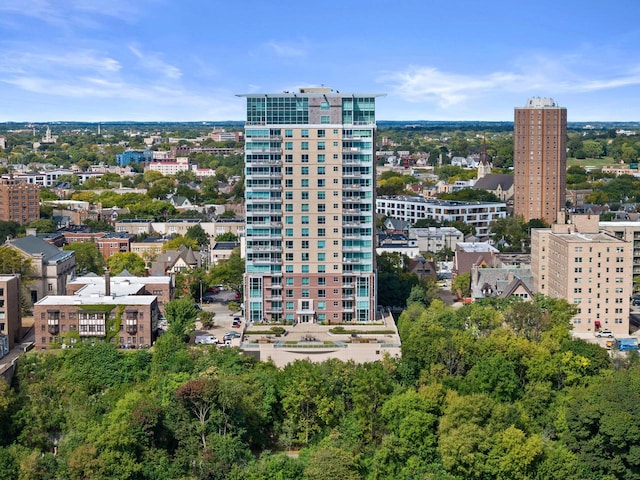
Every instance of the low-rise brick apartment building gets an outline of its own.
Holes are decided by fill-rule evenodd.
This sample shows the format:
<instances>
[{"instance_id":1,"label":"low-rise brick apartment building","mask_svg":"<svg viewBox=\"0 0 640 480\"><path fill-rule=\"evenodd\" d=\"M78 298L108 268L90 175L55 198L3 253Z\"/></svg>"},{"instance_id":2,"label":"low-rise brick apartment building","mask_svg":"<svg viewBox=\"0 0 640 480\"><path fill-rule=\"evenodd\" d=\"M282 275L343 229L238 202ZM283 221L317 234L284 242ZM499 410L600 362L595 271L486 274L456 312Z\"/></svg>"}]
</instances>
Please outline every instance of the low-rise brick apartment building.
<instances>
[{"instance_id":1,"label":"low-rise brick apartment building","mask_svg":"<svg viewBox=\"0 0 640 480\"><path fill-rule=\"evenodd\" d=\"M110 276L110 291L130 295L155 295L158 299L158 306L161 312L164 312L164 305L168 302L173 299L175 287L175 278L168 276L154 276L142 277L134 276L125 270L116 276ZM106 279L104 277L91 273L71 280L67 285L67 295L95 296L102 294L106 291Z\"/></svg>"},{"instance_id":2,"label":"low-rise brick apartment building","mask_svg":"<svg viewBox=\"0 0 640 480\"><path fill-rule=\"evenodd\" d=\"M124 275L111 278L88 275L69 283L69 295L48 296L34 304L34 327L36 348L41 349L70 346L78 342L112 342L123 348L138 348L151 345L157 336L158 330L158 319L160 315L159 299L169 299L171 294L171 279L165 279L149 277L133 277L124 271ZM149 290L156 294L148 294Z\"/></svg>"}]
</instances>

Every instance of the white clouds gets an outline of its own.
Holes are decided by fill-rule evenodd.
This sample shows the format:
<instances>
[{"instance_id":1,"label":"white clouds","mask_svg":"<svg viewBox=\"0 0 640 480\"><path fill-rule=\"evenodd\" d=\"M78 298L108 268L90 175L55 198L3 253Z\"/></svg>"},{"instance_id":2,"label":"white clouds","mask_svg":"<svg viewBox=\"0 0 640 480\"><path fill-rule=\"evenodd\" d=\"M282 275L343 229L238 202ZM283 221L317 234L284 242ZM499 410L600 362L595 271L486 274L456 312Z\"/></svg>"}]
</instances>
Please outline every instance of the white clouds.
<instances>
[{"instance_id":1,"label":"white clouds","mask_svg":"<svg viewBox=\"0 0 640 480\"><path fill-rule=\"evenodd\" d=\"M96 19L108 17L114 18L120 21L129 22L140 15L140 8L149 1L110 0L106 2L81 0L1 0L0 5L0 12L5 16L26 17L38 20L54 27L63 28L77 28L81 26L96 28L100 28L101 22ZM5 17L4 22L8 23Z\"/></svg>"},{"instance_id":2,"label":"white clouds","mask_svg":"<svg viewBox=\"0 0 640 480\"><path fill-rule=\"evenodd\" d=\"M445 71L433 66L411 66L402 71L382 74L377 81L388 85L392 94L407 102L435 104L438 108L445 108L464 103L480 97L499 97L507 93L539 94L552 95L563 93L590 92L601 91L636 85L640 85L640 71L637 67L628 71L615 73L613 68L606 69L594 68L577 55L558 56L551 58L540 55L536 55L521 59L512 71L499 71L484 73L455 73Z\"/></svg>"},{"instance_id":3,"label":"white clouds","mask_svg":"<svg viewBox=\"0 0 640 480\"><path fill-rule=\"evenodd\" d=\"M291 43L277 42L272 40L265 45L278 56L285 58L297 58L306 56L307 52L306 47L302 44L295 44Z\"/></svg>"},{"instance_id":4,"label":"white clouds","mask_svg":"<svg viewBox=\"0 0 640 480\"><path fill-rule=\"evenodd\" d=\"M173 79L176 80L183 76L180 69L163 61L159 53L144 53L136 46L130 44L129 49L139 61L141 66L155 73L161 74L169 79Z\"/></svg>"}]
</instances>

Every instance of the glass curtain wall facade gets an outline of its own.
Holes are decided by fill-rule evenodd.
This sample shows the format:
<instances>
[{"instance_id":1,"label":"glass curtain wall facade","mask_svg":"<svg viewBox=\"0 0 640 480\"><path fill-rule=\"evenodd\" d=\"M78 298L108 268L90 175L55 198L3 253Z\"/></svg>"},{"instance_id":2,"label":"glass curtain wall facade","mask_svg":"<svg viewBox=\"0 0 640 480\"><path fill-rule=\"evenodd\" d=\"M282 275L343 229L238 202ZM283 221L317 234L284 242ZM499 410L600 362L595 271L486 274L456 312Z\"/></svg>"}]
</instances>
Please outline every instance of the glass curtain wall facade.
<instances>
[{"instance_id":1,"label":"glass curtain wall facade","mask_svg":"<svg viewBox=\"0 0 640 480\"><path fill-rule=\"evenodd\" d=\"M376 303L375 232L375 101L377 94L341 94L325 88L303 89L296 93L239 95L247 100L247 118L245 127L246 231L245 318L249 322L325 323L368 322L375 320Z\"/></svg>"}]
</instances>

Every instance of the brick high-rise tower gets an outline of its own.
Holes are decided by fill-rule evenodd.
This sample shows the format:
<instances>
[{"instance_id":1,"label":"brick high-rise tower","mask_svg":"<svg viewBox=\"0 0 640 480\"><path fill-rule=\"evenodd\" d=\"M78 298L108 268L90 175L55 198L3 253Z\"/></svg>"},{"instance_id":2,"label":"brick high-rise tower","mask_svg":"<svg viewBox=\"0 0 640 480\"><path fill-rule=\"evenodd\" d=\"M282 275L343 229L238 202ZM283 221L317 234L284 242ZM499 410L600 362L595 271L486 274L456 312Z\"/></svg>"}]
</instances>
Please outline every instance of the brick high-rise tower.
<instances>
[{"instance_id":1,"label":"brick high-rise tower","mask_svg":"<svg viewBox=\"0 0 640 480\"><path fill-rule=\"evenodd\" d=\"M525 107L515 108L514 137L514 214L523 216L525 221L536 218L541 219L550 224L556 220L558 212L565 208L566 196L566 146L567 108L559 107L552 98L533 97L529 99Z\"/></svg>"}]
</instances>

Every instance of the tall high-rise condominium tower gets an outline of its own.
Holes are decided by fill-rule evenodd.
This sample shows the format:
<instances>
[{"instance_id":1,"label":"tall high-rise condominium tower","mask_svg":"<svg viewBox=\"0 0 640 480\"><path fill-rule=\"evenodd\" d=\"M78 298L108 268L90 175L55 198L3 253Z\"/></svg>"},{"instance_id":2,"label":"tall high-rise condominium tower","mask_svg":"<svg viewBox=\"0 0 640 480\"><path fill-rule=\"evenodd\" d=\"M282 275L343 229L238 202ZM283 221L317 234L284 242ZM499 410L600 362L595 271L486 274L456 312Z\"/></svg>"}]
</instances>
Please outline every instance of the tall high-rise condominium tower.
<instances>
[{"instance_id":1,"label":"tall high-rise condominium tower","mask_svg":"<svg viewBox=\"0 0 640 480\"><path fill-rule=\"evenodd\" d=\"M516 215L523 215L525 222L535 218L541 219L550 224L556 220L558 212L565 208L566 190L566 147L567 109L558 106L552 98L533 97L529 99L525 107L515 108L514 137L514 211Z\"/></svg>"},{"instance_id":2,"label":"tall high-rise condominium tower","mask_svg":"<svg viewBox=\"0 0 640 480\"><path fill-rule=\"evenodd\" d=\"M246 261L245 284L245 316L248 321L282 321L296 323L324 322L331 323L374 321L376 308L375 227L375 100L378 94L348 94L335 92L328 88L305 88L296 93L260 94L245 94L247 110L245 130Z\"/></svg>"}]
</instances>

